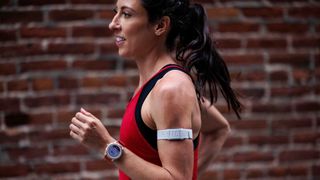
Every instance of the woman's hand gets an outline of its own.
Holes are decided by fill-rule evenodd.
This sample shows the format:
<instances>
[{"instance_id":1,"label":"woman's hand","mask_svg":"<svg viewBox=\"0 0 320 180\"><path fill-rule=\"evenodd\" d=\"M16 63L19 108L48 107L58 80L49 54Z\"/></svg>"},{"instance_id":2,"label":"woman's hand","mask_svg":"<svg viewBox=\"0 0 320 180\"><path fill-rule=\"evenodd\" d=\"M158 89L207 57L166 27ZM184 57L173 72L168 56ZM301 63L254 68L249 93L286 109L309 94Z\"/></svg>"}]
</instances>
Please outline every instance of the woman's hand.
<instances>
[{"instance_id":1,"label":"woman's hand","mask_svg":"<svg viewBox=\"0 0 320 180\"><path fill-rule=\"evenodd\" d=\"M75 117L72 118L70 126L70 136L78 141L90 149L94 149L103 152L108 143L110 143L114 141L114 140L109 133L100 120L93 115L82 108L80 112L76 113Z\"/></svg>"}]
</instances>

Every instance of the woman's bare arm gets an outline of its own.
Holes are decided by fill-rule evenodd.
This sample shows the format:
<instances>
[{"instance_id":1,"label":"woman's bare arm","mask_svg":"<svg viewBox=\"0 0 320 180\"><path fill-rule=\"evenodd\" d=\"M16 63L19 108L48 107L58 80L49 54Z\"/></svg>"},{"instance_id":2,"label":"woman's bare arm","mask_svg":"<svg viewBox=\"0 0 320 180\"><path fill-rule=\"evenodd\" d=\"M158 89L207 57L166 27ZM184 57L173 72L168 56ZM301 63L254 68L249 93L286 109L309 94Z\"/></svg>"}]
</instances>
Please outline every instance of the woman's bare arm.
<instances>
[{"instance_id":1,"label":"woman's bare arm","mask_svg":"<svg viewBox=\"0 0 320 180\"><path fill-rule=\"evenodd\" d=\"M199 161L198 163L199 167L198 171L200 176L204 172L212 160L215 158L225 142L230 132L230 126L228 122L218 110L212 105L210 103L206 98L201 104L201 111L202 109L201 116L202 123L201 132L201 139Z\"/></svg>"}]
</instances>

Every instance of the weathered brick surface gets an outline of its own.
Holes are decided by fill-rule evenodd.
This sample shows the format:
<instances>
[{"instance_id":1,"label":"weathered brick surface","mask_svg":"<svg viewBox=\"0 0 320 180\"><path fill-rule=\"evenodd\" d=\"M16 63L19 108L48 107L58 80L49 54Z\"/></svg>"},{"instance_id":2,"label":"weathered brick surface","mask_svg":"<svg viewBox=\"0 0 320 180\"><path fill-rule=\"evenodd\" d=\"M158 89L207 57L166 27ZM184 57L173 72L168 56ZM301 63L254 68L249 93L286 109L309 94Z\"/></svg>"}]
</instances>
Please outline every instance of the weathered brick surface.
<instances>
[{"instance_id":1,"label":"weathered brick surface","mask_svg":"<svg viewBox=\"0 0 320 180\"><path fill-rule=\"evenodd\" d=\"M104 122L112 135L118 137L120 124L124 109L138 82L137 69L133 62L119 58L108 25L112 18L113 0L1 0L0 5L0 178L31 179L117 179L115 166L105 161L70 138L68 126L73 116L83 106ZM314 0L194 0L205 5L215 43L229 67L234 86L243 96L244 109L242 119L237 121L235 116L228 112L227 106L221 100L215 105L229 120L233 131L227 140L221 152L200 180L253 179L302 179L311 180L320 178L320 64L320 22L319 17L320 1Z\"/></svg>"}]
</instances>

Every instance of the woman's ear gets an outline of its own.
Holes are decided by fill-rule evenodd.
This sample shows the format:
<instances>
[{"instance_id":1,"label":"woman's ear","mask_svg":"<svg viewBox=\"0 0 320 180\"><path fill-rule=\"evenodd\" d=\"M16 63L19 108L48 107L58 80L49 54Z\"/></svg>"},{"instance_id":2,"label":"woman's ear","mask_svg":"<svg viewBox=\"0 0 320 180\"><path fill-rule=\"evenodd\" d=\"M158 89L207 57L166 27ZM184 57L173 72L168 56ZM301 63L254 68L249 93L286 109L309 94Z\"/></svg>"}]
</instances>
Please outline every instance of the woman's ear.
<instances>
[{"instance_id":1,"label":"woman's ear","mask_svg":"<svg viewBox=\"0 0 320 180\"><path fill-rule=\"evenodd\" d=\"M160 36L164 34L169 31L170 25L171 21L170 23L170 18L168 16L164 16L164 18L163 16L155 26L155 34L158 36Z\"/></svg>"}]
</instances>

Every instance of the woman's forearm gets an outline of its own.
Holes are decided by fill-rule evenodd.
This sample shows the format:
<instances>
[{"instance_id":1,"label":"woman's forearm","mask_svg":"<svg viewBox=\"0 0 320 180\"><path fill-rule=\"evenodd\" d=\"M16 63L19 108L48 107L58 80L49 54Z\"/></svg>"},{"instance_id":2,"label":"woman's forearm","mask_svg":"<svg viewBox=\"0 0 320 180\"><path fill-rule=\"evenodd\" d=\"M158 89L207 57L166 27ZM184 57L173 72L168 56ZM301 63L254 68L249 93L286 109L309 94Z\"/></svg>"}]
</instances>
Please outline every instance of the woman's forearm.
<instances>
[{"instance_id":1,"label":"woman's forearm","mask_svg":"<svg viewBox=\"0 0 320 180\"><path fill-rule=\"evenodd\" d=\"M199 167L198 171L200 176L203 173L209 165L212 160L215 159L229 135L230 131L229 125L228 127L223 128L216 131L208 134L204 133L201 134L201 138L200 151L198 166Z\"/></svg>"}]
</instances>

